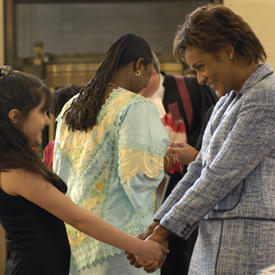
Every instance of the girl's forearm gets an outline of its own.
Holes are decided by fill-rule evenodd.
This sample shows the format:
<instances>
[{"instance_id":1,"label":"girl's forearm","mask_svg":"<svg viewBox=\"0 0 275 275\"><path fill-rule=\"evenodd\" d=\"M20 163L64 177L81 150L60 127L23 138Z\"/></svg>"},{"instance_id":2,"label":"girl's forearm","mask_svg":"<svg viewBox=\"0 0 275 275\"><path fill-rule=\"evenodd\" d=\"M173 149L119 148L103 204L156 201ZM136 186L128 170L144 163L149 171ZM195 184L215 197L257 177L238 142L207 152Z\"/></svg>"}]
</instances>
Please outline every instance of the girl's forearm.
<instances>
[{"instance_id":1,"label":"girl's forearm","mask_svg":"<svg viewBox=\"0 0 275 275\"><path fill-rule=\"evenodd\" d=\"M131 253L139 255L142 249L143 245L143 241L136 238L125 233L98 217L89 213L85 210L82 209L83 215L81 220L77 223L71 225L90 236L100 241L110 245L114 246L123 250L131 252Z\"/></svg>"}]
</instances>

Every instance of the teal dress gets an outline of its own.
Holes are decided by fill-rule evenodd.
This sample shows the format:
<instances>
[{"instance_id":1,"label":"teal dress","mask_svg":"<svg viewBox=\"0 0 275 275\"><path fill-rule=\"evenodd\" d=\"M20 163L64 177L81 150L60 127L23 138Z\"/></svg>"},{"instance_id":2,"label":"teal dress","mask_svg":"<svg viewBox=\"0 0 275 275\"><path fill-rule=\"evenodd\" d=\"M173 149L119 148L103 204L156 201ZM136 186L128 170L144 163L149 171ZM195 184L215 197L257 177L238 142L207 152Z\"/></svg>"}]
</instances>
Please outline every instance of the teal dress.
<instances>
[{"instance_id":1,"label":"teal dress","mask_svg":"<svg viewBox=\"0 0 275 275\"><path fill-rule=\"evenodd\" d=\"M140 95L118 88L112 92L102 108L97 118L97 123L90 131L70 131L61 116L70 104L70 100L65 106L58 120L54 158L54 170L68 185L67 195L76 203L90 212L100 217L126 233L135 236L144 231L152 221L154 211L155 191L163 177L163 159L169 140L165 130L161 123L158 113L154 105ZM128 262L121 264L125 259L124 252L118 249L98 241L67 225L67 230L72 252L71 263L71 274L110 274L107 269L112 270L112 274L146 274L145 271L130 266Z\"/></svg>"}]
</instances>

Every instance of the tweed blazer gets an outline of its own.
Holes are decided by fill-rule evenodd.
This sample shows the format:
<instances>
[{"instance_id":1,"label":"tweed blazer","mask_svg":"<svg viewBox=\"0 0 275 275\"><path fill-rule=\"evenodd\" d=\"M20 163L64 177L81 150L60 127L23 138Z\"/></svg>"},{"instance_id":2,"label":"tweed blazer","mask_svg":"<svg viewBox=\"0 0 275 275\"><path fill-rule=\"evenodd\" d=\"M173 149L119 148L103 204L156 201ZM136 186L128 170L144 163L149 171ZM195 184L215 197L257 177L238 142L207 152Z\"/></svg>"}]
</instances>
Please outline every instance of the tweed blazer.
<instances>
[{"instance_id":1,"label":"tweed blazer","mask_svg":"<svg viewBox=\"0 0 275 275\"><path fill-rule=\"evenodd\" d=\"M187 173L178 184L171 194L154 216L155 220L160 220L162 226L181 237L187 238L202 219L228 219L237 218L275 221L275 85L275 78L271 67L267 64L260 64L258 68L247 80L239 92L232 91L220 99L216 105L205 132L201 151L196 160L190 164Z\"/></svg>"}]
</instances>

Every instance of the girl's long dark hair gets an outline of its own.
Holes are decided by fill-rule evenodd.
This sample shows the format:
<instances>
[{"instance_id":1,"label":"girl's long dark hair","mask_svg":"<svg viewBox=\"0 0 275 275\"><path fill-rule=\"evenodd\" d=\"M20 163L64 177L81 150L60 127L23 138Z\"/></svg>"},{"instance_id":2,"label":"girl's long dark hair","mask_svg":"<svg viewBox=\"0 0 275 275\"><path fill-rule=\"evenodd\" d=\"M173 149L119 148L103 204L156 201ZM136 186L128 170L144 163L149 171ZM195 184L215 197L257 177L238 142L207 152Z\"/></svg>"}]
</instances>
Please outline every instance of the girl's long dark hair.
<instances>
[{"instance_id":1,"label":"girl's long dark hair","mask_svg":"<svg viewBox=\"0 0 275 275\"><path fill-rule=\"evenodd\" d=\"M36 107L44 100L45 104L44 107L46 111L49 107L51 99L51 93L41 80L29 74L1 67L0 70L0 172L6 172L12 169L21 169L41 175L47 180L55 185L61 192L66 192L67 188L65 183L54 173L47 168L41 160L35 151L33 151L23 133L13 125L8 116L10 110L14 109L18 109L23 119L27 118L28 115L31 110Z\"/></svg>"},{"instance_id":2,"label":"girl's long dark hair","mask_svg":"<svg viewBox=\"0 0 275 275\"><path fill-rule=\"evenodd\" d=\"M141 57L145 60L142 62L146 65L152 62L152 53L149 44L141 37L131 33L125 34L115 41L108 51L102 63L89 83L81 89L79 96L73 101L71 105L65 113L65 120L70 130L82 130L86 131L95 125L97 116L102 106L105 93L112 76L112 73L116 71L121 65L125 65L137 60Z\"/></svg>"}]
</instances>

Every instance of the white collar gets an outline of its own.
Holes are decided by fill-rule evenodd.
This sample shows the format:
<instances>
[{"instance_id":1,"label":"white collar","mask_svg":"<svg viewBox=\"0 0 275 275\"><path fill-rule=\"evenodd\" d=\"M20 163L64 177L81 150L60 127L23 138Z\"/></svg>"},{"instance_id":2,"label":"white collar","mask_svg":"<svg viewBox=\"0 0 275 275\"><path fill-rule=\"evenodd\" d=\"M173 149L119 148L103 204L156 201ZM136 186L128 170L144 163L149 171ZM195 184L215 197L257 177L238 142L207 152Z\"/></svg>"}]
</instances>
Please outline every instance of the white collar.
<instances>
[{"instance_id":1,"label":"white collar","mask_svg":"<svg viewBox=\"0 0 275 275\"><path fill-rule=\"evenodd\" d=\"M166 112L163 105L163 99L165 90L163 85L164 79L164 78L161 73L160 76L160 83L159 87L155 93L150 97L148 97L148 101L149 100L154 104L155 104L158 110L161 119L165 114Z\"/></svg>"}]
</instances>

